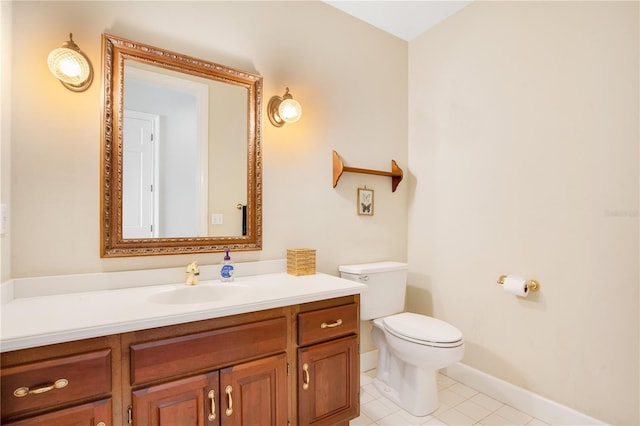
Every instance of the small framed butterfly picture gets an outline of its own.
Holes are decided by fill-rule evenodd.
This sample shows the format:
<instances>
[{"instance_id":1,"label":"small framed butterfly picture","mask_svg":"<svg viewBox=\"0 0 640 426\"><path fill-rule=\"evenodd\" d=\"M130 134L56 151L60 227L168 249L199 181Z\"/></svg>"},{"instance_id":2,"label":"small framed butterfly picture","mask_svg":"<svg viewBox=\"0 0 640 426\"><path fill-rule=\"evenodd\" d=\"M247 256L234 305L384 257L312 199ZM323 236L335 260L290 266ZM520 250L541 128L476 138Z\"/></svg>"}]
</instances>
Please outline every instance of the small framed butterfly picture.
<instances>
[{"instance_id":1,"label":"small framed butterfly picture","mask_svg":"<svg viewBox=\"0 0 640 426\"><path fill-rule=\"evenodd\" d=\"M358 215L374 215L374 190L365 188L358 188Z\"/></svg>"}]
</instances>

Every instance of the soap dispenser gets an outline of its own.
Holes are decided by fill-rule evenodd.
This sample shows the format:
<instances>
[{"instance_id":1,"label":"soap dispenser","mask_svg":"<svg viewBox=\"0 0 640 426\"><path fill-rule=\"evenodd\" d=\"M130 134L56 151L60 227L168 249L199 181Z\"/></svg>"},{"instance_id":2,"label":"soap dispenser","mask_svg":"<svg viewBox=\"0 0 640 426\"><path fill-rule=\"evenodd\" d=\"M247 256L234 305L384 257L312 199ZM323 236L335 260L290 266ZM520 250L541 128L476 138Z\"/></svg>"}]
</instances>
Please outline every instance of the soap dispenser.
<instances>
[{"instance_id":1,"label":"soap dispenser","mask_svg":"<svg viewBox=\"0 0 640 426\"><path fill-rule=\"evenodd\" d=\"M233 281L234 277L234 268L233 263L229 255L229 250L227 247L225 250L226 253L222 265L220 272L220 280L223 282L229 282Z\"/></svg>"}]
</instances>

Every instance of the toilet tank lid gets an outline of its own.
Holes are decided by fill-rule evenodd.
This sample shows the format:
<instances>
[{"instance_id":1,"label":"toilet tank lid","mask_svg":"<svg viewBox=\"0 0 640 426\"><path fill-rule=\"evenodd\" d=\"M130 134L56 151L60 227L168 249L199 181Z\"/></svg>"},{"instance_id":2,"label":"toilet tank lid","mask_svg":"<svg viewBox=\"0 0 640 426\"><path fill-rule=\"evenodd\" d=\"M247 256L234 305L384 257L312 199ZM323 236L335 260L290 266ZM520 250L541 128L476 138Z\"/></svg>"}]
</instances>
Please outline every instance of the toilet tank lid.
<instances>
[{"instance_id":1,"label":"toilet tank lid","mask_svg":"<svg viewBox=\"0 0 640 426\"><path fill-rule=\"evenodd\" d=\"M383 262L366 263L362 264L346 265L340 265L338 269L342 272L354 274L366 274L380 272L388 272L408 269L408 264L399 262L391 261L381 261Z\"/></svg>"}]
</instances>

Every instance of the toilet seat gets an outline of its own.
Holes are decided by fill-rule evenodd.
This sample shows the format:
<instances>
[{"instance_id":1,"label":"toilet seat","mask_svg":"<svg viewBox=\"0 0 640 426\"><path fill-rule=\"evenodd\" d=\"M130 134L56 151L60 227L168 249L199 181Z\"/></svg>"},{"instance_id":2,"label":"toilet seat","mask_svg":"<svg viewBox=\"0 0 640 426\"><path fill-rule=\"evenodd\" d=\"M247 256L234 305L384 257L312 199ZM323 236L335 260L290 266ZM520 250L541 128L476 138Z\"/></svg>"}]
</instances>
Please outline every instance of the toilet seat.
<instances>
[{"instance_id":1,"label":"toilet seat","mask_svg":"<svg viewBox=\"0 0 640 426\"><path fill-rule=\"evenodd\" d=\"M406 312L383 318L383 325L386 331L404 340L427 346L445 348L454 348L463 345L462 333L455 327L443 321L430 317L418 314Z\"/></svg>"}]
</instances>

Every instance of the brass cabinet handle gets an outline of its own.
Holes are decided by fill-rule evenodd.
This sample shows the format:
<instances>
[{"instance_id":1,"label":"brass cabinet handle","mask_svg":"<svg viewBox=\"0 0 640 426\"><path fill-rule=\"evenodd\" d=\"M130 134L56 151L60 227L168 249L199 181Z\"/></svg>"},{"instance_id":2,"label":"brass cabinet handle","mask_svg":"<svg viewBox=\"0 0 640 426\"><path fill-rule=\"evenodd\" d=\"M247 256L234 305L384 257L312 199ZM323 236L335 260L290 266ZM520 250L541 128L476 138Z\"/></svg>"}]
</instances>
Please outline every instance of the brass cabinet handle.
<instances>
[{"instance_id":1,"label":"brass cabinet handle","mask_svg":"<svg viewBox=\"0 0 640 426\"><path fill-rule=\"evenodd\" d=\"M233 386L229 385L225 388L225 392L227 396L227 403L228 407L225 412L226 416L231 416L233 412L232 388L232 387Z\"/></svg>"},{"instance_id":2,"label":"brass cabinet handle","mask_svg":"<svg viewBox=\"0 0 640 426\"><path fill-rule=\"evenodd\" d=\"M328 328L333 328L341 325L342 323L342 319L338 319L338 320L332 323L326 324L328 323L324 322L321 324L321 328L323 329Z\"/></svg>"},{"instance_id":3,"label":"brass cabinet handle","mask_svg":"<svg viewBox=\"0 0 640 426\"><path fill-rule=\"evenodd\" d=\"M309 367L308 363L304 363L302 369L303 367L303 390L307 390L309 388L310 384L310 380Z\"/></svg>"},{"instance_id":4,"label":"brass cabinet handle","mask_svg":"<svg viewBox=\"0 0 640 426\"><path fill-rule=\"evenodd\" d=\"M210 405L211 409L210 408L210 413L208 416L208 421L212 421L216 419L216 412L215 395L215 391L211 389L208 393L208 397L210 401Z\"/></svg>"},{"instance_id":5,"label":"brass cabinet handle","mask_svg":"<svg viewBox=\"0 0 640 426\"><path fill-rule=\"evenodd\" d=\"M54 389L60 389L66 387L69 383L68 379L59 379L52 383L41 385L33 389L26 387L20 387L14 390L14 396L19 397L24 397L29 395L45 393Z\"/></svg>"}]
</instances>

